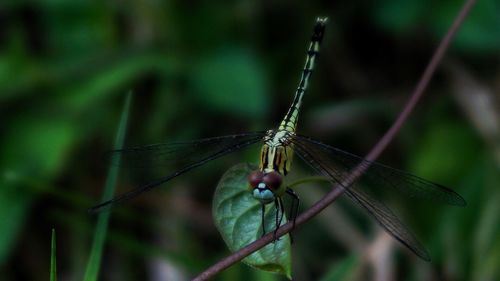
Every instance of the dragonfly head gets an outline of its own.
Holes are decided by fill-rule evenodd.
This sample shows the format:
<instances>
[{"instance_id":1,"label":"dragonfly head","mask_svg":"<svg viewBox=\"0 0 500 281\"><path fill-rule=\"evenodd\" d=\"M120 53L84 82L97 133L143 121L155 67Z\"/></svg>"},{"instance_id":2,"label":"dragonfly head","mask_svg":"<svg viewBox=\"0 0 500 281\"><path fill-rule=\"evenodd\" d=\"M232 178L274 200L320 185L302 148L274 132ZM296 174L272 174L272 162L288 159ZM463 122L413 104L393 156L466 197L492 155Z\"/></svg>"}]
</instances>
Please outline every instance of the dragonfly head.
<instances>
[{"instance_id":1,"label":"dragonfly head","mask_svg":"<svg viewBox=\"0 0 500 281\"><path fill-rule=\"evenodd\" d=\"M281 186L282 182L282 176L277 172L273 171L266 173L259 171L254 171L248 176L248 180L250 185L253 190L252 193L254 198L258 200L263 204L267 204L273 202L275 199L275 192L279 190Z\"/></svg>"}]
</instances>

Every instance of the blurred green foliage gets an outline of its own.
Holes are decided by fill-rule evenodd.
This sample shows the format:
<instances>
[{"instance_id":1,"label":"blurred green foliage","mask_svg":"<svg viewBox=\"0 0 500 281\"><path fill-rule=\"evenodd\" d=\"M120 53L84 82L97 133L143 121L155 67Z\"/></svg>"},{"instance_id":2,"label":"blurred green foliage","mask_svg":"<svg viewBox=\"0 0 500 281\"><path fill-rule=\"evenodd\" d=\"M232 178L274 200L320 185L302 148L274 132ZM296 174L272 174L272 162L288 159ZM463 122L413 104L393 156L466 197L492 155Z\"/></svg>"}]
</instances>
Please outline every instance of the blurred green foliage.
<instances>
[{"instance_id":1,"label":"blurred green foliage","mask_svg":"<svg viewBox=\"0 0 500 281\"><path fill-rule=\"evenodd\" d=\"M58 232L57 272L69 280L81 280L90 249L95 217L85 213L85 209L98 202L108 166L101 155L111 148L126 91L134 90L134 101L126 143L145 144L177 139L190 139L266 129L277 125L291 100L303 62L306 45L315 16L329 15L330 23L299 123L300 132L357 154L365 153L383 133L397 113L461 4L456 1L321 1L307 2L271 1L132 1L110 2L88 1L5 1L0 4L0 222L0 275L2 280L46 280L50 259L50 237L52 227ZM467 112L467 104L460 103L452 89L455 81L445 67L440 69L422 102L381 161L451 187L466 198L468 205L465 209L431 205L396 208L428 248L433 260L431 264L423 264L396 246L389 271L399 280L493 280L500 279L500 211L498 138L490 142ZM114 210L102 265L101 280L185 280L228 253L214 225L210 214L212 194L221 175L232 164L246 161L256 163L258 149L221 159ZM296 280L357 277L365 281L373 270L365 257L377 233L372 222L349 206L335 203L333 209L340 209L365 240L364 247L353 249L316 220L296 231L293 273ZM498 100L500 33L500 3L494 0L485 0L478 3L459 32L445 63L457 62ZM277 276L259 272L243 265L237 265L218 276L218 280L280 280ZM120 192L140 184L125 170L120 185ZM310 173L295 161L294 172L299 175ZM301 197L306 197L307 189L300 189ZM313 203L304 200L304 208Z\"/></svg>"},{"instance_id":2,"label":"blurred green foliage","mask_svg":"<svg viewBox=\"0 0 500 281\"><path fill-rule=\"evenodd\" d=\"M435 39L441 38L460 9L457 1L442 1L435 3L434 1L426 0L421 1L417 0L402 1L394 0L384 0L377 3L377 8L374 14L376 20L375 22L384 28L393 32L404 33L409 29L418 28L428 28L433 34ZM464 52L471 52L480 54L484 52L489 52L493 53L498 52L498 47L500 44L500 19L498 15L500 12L500 6L496 0L487 0L485 1L478 1L474 8L469 15L467 20L463 25L460 32L456 37L454 46Z\"/></svg>"}]
</instances>

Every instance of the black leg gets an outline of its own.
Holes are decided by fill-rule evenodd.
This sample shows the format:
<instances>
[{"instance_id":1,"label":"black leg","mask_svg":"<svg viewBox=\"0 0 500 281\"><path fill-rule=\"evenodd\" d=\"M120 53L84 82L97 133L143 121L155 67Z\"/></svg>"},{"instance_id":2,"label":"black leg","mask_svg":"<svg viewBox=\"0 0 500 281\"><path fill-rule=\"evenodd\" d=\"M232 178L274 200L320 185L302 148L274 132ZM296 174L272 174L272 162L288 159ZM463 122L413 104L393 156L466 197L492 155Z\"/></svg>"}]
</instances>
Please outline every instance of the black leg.
<instances>
[{"instance_id":1,"label":"black leg","mask_svg":"<svg viewBox=\"0 0 500 281\"><path fill-rule=\"evenodd\" d=\"M276 236L277 235L277 231L280 225L281 220L280 219L280 211L281 207L280 206L280 202L278 198L279 197L276 197L274 202L275 204L276 213L275 218L275 224L276 224L274 232L274 241L276 241L278 240Z\"/></svg>"},{"instance_id":2,"label":"black leg","mask_svg":"<svg viewBox=\"0 0 500 281\"><path fill-rule=\"evenodd\" d=\"M278 229L281 226L284 215L285 215L284 204L281 197L279 197L278 200L280 207L281 214L280 217L278 225Z\"/></svg>"},{"instance_id":3,"label":"black leg","mask_svg":"<svg viewBox=\"0 0 500 281\"><path fill-rule=\"evenodd\" d=\"M293 201L292 201L290 213L290 218L293 222L292 230L290 231L290 235L291 233L295 227L296 219L298 215L299 207L300 203L300 199L299 197L292 189L288 188L286 189L286 193L290 195L291 196Z\"/></svg>"},{"instance_id":4,"label":"black leg","mask_svg":"<svg viewBox=\"0 0 500 281\"><path fill-rule=\"evenodd\" d=\"M277 197L274 201L274 203L276 207L276 229L274 229L274 240L279 240L279 238L276 238L277 233L278 235L278 230L281 226L281 222L283 222L283 218L285 215L285 206L283 203L283 199L280 198L282 197Z\"/></svg>"},{"instance_id":5,"label":"black leg","mask_svg":"<svg viewBox=\"0 0 500 281\"><path fill-rule=\"evenodd\" d=\"M262 227L263 231L262 235L263 237L266 233L265 226L265 204L261 204L261 214L262 218L261 219L262 223Z\"/></svg>"},{"instance_id":6,"label":"black leg","mask_svg":"<svg viewBox=\"0 0 500 281\"><path fill-rule=\"evenodd\" d=\"M279 228L281 225L283 218L285 214L284 209L284 205L281 197L277 197L275 200L276 210L276 227L274 233L275 240L279 240L277 239L276 238L277 232Z\"/></svg>"}]
</instances>

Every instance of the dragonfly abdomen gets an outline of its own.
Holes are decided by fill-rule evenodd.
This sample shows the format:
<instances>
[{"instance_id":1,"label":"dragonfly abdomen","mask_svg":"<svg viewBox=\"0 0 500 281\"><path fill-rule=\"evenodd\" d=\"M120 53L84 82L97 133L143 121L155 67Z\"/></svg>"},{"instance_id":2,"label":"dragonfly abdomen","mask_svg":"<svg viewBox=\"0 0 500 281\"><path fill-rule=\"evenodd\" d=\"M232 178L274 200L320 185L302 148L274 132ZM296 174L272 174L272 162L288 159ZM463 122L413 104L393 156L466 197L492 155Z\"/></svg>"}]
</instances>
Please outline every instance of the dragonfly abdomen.
<instances>
[{"instance_id":1,"label":"dragonfly abdomen","mask_svg":"<svg viewBox=\"0 0 500 281\"><path fill-rule=\"evenodd\" d=\"M299 85L296 91L294 99L287 113L279 126L279 130L286 130L291 132L295 132L298 116L299 111L302 101L302 99L306 91L308 84L308 82L314 68L315 60L319 52L320 45L323 38L326 24L327 18L317 18L316 23L312 37L308 49L305 63L300 80Z\"/></svg>"}]
</instances>

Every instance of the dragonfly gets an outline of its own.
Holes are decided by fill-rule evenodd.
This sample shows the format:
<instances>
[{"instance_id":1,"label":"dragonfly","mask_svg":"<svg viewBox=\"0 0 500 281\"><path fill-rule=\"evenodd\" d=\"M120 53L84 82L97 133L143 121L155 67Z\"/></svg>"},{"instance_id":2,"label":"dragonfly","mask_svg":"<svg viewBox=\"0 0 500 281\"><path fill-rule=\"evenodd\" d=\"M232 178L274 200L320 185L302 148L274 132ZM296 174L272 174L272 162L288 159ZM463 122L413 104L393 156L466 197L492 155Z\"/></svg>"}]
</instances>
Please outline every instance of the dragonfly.
<instances>
[{"instance_id":1,"label":"dragonfly","mask_svg":"<svg viewBox=\"0 0 500 281\"><path fill-rule=\"evenodd\" d=\"M430 261L429 255L425 248L392 211L375 195L388 192L402 195L412 200L417 199L458 206L465 206L466 202L458 193L441 185L377 162L372 162L348 152L303 135L296 133L299 112L319 51L325 32L327 17L317 17L310 41L307 48L305 64L292 103L277 129L221 136L182 142L163 143L115 150L110 153L111 161L121 159L122 163L131 163L138 166L143 164L160 166L173 165L180 168L173 169L170 173L99 204L89 209L90 212L99 212L121 202L134 198L173 179L214 160L255 144L261 144L260 163L258 170L251 172L248 177L248 182L252 196L261 203L263 218L266 205L274 203L277 210L281 210L281 218L277 219L275 232L279 228L284 211L283 196L288 195L292 200L290 215L295 223L300 201L299 196L284 183L284 177L290 172L293 156L296 155L316 172L324 176L333 184L343 184L351 171L360 165L368 166L361 177L367 185L352 184L344 187L344 194L356 204L367 211L384 230L423 260Z\"/></svg>"}]
</instances>

